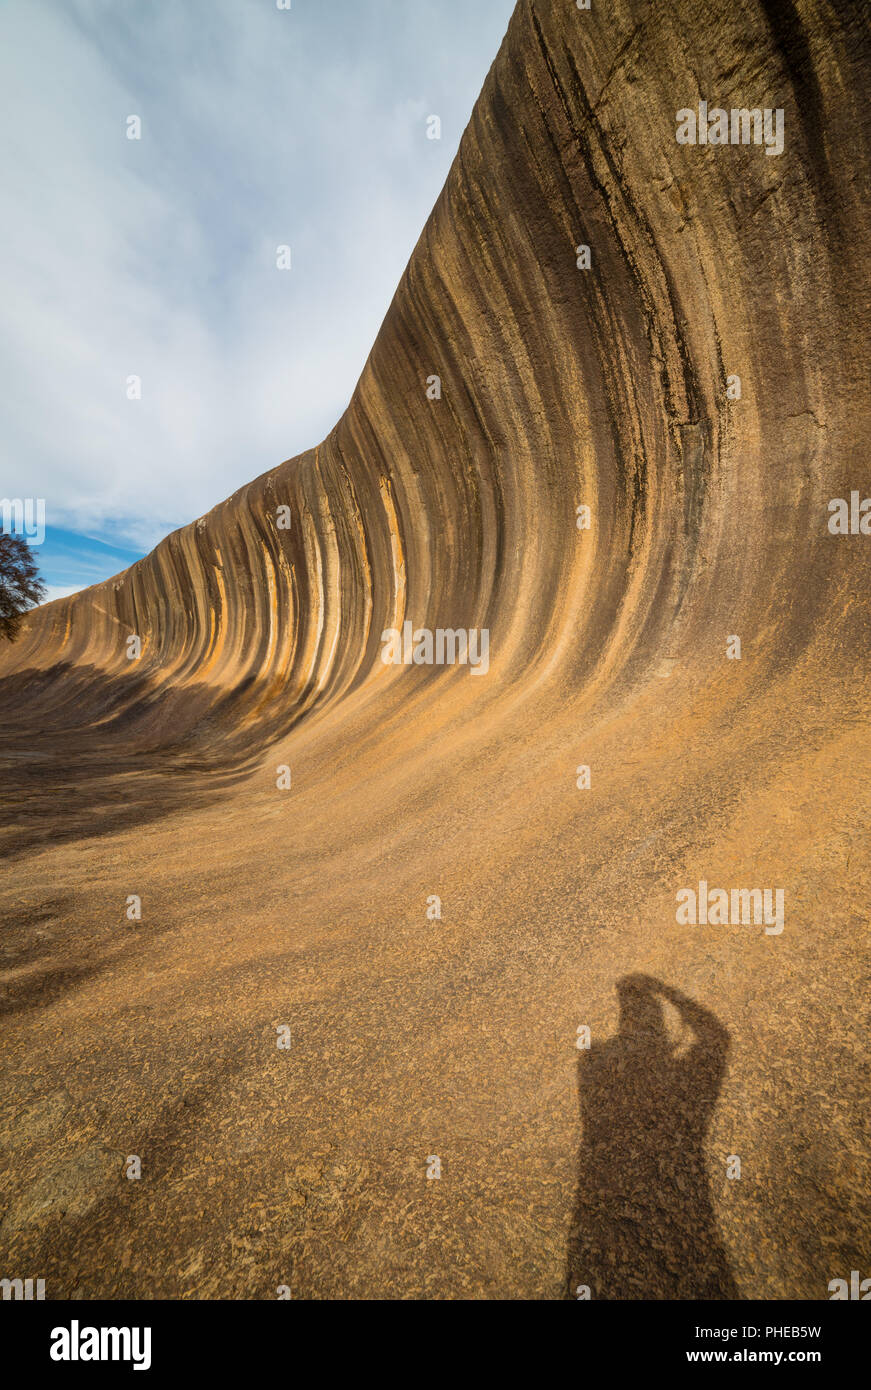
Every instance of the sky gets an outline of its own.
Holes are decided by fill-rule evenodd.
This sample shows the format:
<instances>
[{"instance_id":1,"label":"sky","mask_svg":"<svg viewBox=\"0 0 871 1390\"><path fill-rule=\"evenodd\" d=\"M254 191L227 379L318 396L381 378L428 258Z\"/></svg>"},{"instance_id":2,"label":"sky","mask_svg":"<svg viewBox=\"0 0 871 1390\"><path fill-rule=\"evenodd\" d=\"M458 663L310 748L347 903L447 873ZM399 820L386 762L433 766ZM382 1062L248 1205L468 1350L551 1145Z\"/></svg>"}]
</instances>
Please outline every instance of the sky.
<instances>
[{"instance_id":1,"label":"sky","mask_svg":"<svg viewBox=\"0 0 871 1390\"><path fill-rule=\"evenodd\" d=\"M113 575L254 477L323 440L345 409L414 245L443 185L478 94L507 27L515 0L291 0L181 0L0 0L0 339L0 498L45 500L45 543L34 548L51 599ZM441 118L441 139L426 137L431 115ZM278 269L278 247L290 247L290 270Z\"/></svg>"}]
</instances>

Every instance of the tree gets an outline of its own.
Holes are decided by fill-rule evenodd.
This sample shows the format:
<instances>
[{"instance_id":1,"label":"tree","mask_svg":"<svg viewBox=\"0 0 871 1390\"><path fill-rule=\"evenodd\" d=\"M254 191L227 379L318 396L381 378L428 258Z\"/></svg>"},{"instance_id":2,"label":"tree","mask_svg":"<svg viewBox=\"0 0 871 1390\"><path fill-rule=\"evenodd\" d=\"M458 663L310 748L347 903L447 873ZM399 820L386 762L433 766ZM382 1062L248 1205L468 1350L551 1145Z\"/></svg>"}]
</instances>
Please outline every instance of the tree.
<instances>
[{"instance_id":1,"label":"tree","mask_svg":"<svg viewBox=\"0 0 871 1390\"><path fill-rule=\"evenodd\" d=\"M45 597L46 586L39 576L37 565L29 545L22 537L0 531L0 640L14 641L18 633L22 615Z\"/></svg>"}]
</instances>

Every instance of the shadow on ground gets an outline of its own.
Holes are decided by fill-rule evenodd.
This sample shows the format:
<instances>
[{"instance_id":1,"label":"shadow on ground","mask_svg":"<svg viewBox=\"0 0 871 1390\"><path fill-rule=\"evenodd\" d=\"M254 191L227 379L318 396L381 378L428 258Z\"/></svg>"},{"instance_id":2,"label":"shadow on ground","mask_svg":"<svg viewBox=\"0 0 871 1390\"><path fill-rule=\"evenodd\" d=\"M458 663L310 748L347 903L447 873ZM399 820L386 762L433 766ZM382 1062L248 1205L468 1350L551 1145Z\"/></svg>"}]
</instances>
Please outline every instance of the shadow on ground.
<instances>
[{"instance_id":1,"label":"shadow on ground","mask_svg":"<svg viewBox=\"0 0 871 1390\"><path fill-rule=\"evenodd\" d=\"M144 681L127 687L93 668L62 666L43 671L25 671L0 680L0 777L4 786L0 849L4 858L13 858L45 845L91 839L151 823L176 810L192 811L213 803L255 769L269 743L293 727L292 702L274 699L259 718L250 715L253 691L250 681L224 692L211 687L150 689Z\"/></svg>"},{"instance_id":2,"label":"shadow on ground","mask_svg":"<svg viewBox=\"0 0 871 1390\"><path fill-rule=\"evenodd\" d=\"M578 1298L578 1286L587 1286L593 1299L725 1299L739 1297L715 1221L705 1162L705 1139L725 1072L729 1033L713 1014L673 988L644 975L630 975L617 982L620 1013L617 1035L579 1054L578 1087L582 1131L576 1199L568 1247L566 1297ZM666 1000L678 1012L682 1033L676 1041L668 1031L664 1007Z\"/></svg>"}]
</instances>

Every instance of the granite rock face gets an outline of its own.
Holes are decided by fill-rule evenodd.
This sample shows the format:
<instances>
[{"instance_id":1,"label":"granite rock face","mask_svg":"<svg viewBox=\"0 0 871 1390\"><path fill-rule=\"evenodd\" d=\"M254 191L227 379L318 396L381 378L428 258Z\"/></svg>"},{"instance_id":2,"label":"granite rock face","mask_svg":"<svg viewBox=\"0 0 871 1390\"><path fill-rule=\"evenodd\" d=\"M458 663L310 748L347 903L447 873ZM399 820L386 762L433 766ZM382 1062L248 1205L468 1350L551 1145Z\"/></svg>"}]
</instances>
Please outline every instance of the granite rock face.
<instances>
[{"instance_id":1,"label":"granite rock face","mask_svg":"<svg viewBox=\"0 0 871 1390\"><path fill-rule=\"evenodd\" d=\"M870 494L867 253L869 32L860 5L762 0L725 4L520 0L442 191L403 277L346 413L321 445L260 477L115 579L35 611L0 660L1 754L14 811L2 835L15 871L0 900L10 926L2 1003L22 1106L66 1088L75 1102L52 1133L20 1131L1 1203L21 1212L72 1146L143 1156L141 1183L107 1170L103 1197L37 1228L0 1221L7 1259L36 1260L61 1294L268 1297L285 1281L301 1296L558 1297L581 1282L597 1297L826 1297L829 1280L871 1270L865 1209L870 1188L860 978L867 963L867 728L871 546L858 505ZM700 885L784 890L785 928L676 920L676 893ZM381 662L383 631L487 629L490 670ZM759 143L699 143L711 113L759 109ZM857 493L847 534L832 533L830 503ZM696 143L675 138L687 111L695 112ZM287 1055L274 1042L280 1024L293 1029ZM130 894L142 899L142 920L124 915Z\"/></svg>"}]
</instances>

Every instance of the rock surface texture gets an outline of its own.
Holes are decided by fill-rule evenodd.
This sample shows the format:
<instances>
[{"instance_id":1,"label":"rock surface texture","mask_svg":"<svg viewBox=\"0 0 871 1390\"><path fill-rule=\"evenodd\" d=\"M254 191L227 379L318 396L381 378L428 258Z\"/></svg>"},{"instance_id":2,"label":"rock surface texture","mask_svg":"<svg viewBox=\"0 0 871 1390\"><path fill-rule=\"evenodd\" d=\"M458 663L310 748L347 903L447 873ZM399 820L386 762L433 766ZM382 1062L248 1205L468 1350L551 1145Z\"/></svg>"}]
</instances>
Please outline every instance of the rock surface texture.
<instances>
[{"instance_id":1,"label":"rock surface texture","mask_svg":"<svg viewBox=\"0 0 871 1390\"><path fill-rule=\"evenodd\" d=\"M864 6L811 0L738 0L734 3L520 0L447 180L403 277L347 411L325 442L254 481L117 578L35 611L0 657L0 755L4 799L0 1022L7 1074L0 1128L0 1273L45 1277L48 1297L274 1298L280 1284L298 1297L563 1298L583 1283L595 1298L827 1297L830 1279L871 1274L867 1084L868 762L871 535L830 533L830 499L870 495L868 359L869 34ZM488 629L490 669L382 663L383 629ZM677 893L708 886L784 890L784 928L677 921ZM677 143L676 112L714 107L783 110L783 147Z\"/></svg>"}]
</instances>

